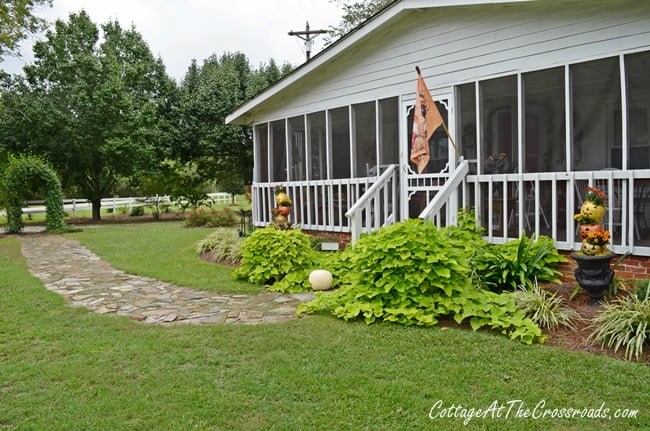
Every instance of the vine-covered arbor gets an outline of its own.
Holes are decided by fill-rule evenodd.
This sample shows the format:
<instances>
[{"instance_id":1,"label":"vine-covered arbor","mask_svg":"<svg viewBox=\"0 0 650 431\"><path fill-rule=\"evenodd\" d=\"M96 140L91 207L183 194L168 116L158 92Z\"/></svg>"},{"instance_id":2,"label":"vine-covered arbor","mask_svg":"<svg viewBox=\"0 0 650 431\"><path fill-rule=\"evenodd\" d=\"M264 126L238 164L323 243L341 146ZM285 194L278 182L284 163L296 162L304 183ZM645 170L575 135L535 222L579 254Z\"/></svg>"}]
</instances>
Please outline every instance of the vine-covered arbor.
<instances>
[{"instance_id":1,"label":"vine-covered arbor","mask_svg":"<svg viewBox=\"0 0 650 431\"><path fill-rule=\"evenodd\" d=\"M33 191L33 187L43 187L45 191L46 219L46 231L62 231L67 229L64 221L63 204L61 183L57 174L47 162L35 156L20 156L18 157L10 157L8 164L0 179L0 195L7 214L7 232L12 233L17 233L23 230L24 224L22 218L22 205L29 191Z\"/></svg>"}]
</instances>

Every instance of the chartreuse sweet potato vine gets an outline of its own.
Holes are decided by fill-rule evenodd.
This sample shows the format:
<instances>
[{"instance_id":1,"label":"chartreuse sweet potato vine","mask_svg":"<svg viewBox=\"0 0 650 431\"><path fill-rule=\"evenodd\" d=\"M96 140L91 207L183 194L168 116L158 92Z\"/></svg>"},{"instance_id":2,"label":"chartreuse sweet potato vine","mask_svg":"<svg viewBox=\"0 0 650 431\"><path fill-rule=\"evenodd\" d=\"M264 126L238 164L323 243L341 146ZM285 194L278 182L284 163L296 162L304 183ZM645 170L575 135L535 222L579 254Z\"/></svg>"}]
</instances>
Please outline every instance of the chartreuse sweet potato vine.
<instances>
[{"instance_id":1,"label":"chartreuse sweet potato vine","mask_svg":"<svg viewBox=\"0 0 650 431\"><path fill-rule=\"evenodd\" d=\"M248 238L244 242L242 246L242 266L232 273L235 277L246 280L252 283L269 285L271 290L277 290L289 292L309 291L308 279L309 269L315 264L315 253L311 247L309 236L296 229L279 230L271 226L263 229L258 229Z\"/></svg>"},{"instance_id":2,"label":"chartreuse sweet potato vine","mask_svg":"<svg viewBox=\"0 0 650 431\"><path fill-rule=\"evenodd\" d=\"M315 300L300 306L298 313L303 314L326 310L338 317L346 319L362 318L369 324L379 320L395 322L407 325L435 325L441 316L451 316L458 322L467 321L474 330L484 327L498 330L512 338L526 343L543 342L544 337L540 328L517 308L512 297L474 288L469 277L470 270L465 245L478 234L457 229L438 229L431 222L413 219L386 227L362 238L340 255L339 262L333 265L335 276L347 271L346 277L339 281L341 286L337 291L317 293Z\"/></svg>"}]
</instances>

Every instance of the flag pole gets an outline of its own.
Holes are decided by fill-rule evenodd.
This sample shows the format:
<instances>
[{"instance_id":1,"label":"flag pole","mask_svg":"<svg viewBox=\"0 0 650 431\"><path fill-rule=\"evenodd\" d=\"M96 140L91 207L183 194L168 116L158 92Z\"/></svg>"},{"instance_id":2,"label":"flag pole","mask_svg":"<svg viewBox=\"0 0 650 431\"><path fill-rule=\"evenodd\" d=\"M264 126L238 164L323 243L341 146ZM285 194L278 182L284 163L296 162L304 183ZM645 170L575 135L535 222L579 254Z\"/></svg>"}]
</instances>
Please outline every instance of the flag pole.
<instances>
[{"instance_id":1,"label":"flag pole","mask_svg":"<svg viewBox=\"0 0 650 431\"><path fill-rule=\"evenodd\" d=\"M454 140L451 135L441 115L442 124L443 128L447 135L455 151L457 157L460 158L462 157L456 145ZM415 68L419 76L421 76L421 71L419 67L420 66L415 66Z\"/></svg>"}]
</instances>

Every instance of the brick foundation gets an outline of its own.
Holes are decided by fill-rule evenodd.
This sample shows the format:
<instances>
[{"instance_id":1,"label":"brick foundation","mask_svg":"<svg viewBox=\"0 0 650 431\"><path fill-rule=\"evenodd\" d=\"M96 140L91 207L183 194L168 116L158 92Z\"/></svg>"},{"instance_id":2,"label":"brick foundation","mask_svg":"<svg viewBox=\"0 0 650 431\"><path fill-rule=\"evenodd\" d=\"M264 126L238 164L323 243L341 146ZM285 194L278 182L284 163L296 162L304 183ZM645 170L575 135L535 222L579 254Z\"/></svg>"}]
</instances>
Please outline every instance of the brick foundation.
<instances>
[{"instance_id":1,"label":"brick foundation","mask_svg":"<svg viewBox=\"0 0 650 431\"><path fill-rule=\"evenodd\" d=\"M629 255L615 268L615 276L623 279L630 280L643 279L650 278L650 257ZM577 266L575 262L567 256L571 253L568 251L558 251L563 255L569 258L569 262L561 264L559 268L563 275L559 278L564 282L575 282L574 271ZM612 260L612 267L617 260L619 257Z\"/></svg>"},{"instance_id":2,"label":"brick foundation","mask_svg":"<svg viewBox=\"0 0 650 431\"><path fill-rule=\"evenodd\" d=\"M302 232L313 237L319 238L327 241L325 242L338 242L340 250L344 250L351 241L351 234L344 232L332 232L320 231L306 230L302 230Z\"/></svg>"}]
</instances>

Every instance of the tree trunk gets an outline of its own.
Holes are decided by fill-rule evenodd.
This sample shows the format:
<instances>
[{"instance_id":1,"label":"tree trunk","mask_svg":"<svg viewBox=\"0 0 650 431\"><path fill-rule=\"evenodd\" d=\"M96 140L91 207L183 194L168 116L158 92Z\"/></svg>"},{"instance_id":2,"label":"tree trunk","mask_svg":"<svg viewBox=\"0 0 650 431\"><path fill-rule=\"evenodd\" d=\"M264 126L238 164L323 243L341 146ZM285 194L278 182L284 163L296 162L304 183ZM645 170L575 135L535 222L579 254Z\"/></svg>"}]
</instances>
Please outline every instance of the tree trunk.
<instances>
[{"instance_id":1,"label":"tree trunk","mask_svg":"<svg viewBox=\"0 0 650 431\"><path fill-rule=\"evenodd\" d=\"M89 200L91 201L92 209L92 219L95 221L100 221L101 219L101 198L96 198Z\"/></svg>"}]
</instances>

